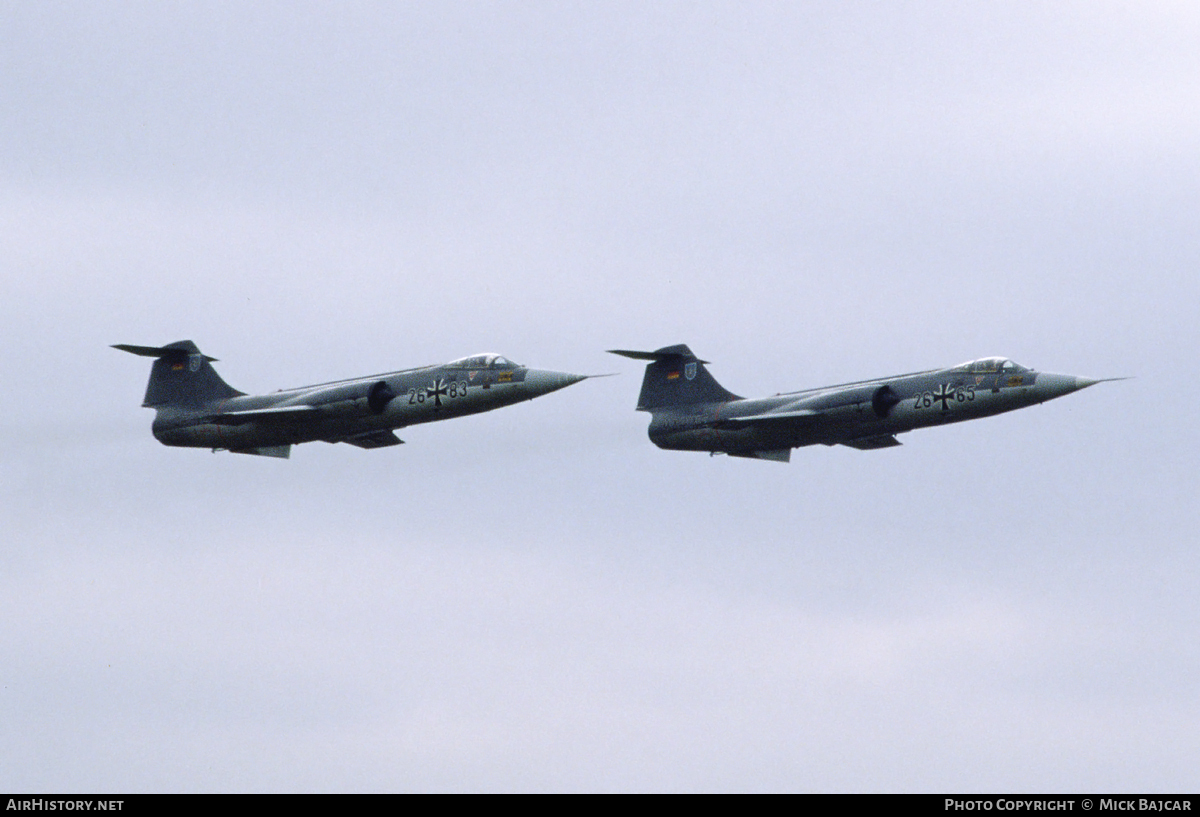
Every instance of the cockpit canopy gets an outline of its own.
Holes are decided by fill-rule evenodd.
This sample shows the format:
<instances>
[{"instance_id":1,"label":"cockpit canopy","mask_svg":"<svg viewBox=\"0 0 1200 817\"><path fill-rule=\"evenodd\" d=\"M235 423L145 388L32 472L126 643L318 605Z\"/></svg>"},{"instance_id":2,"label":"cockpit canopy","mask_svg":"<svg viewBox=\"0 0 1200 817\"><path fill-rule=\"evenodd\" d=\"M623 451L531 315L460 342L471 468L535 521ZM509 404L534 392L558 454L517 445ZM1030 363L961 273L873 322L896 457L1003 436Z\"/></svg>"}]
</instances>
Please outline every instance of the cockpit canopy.
<instances>
[{"instance_id":1,"label":"cockpit canopy","mask_svg":"<svg viewBox=\"0 0 1200 817\"><path fill-rule=\"evenodd\" d=\"M444 365L448 368L471 369L505 369L520 368L518 364L500 355L492 353L486 353L454 360Z\"/></svg>"},{"instance_id":2,"label":"cockpit canopy","mask_svg":"<svg viewBox=\"0 0 1200 817\"><path fill-rule=\"evenodd\" d=\"M988 357L964 363L954 367L953 371L978 374L997 373L1009 374L1019 372L1030 371L1026 368L1009 359L1001 357Z\"/></svg>"}]
</instances>

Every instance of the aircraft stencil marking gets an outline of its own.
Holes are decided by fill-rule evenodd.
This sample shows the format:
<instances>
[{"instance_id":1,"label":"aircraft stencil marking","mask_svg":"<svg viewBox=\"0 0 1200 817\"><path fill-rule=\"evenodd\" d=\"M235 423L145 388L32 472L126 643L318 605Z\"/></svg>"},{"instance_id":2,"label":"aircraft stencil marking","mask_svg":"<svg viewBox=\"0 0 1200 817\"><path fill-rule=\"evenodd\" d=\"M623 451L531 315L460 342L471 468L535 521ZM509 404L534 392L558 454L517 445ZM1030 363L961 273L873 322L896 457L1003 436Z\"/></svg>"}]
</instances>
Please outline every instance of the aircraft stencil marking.
<instances>
[{"instance_id":1,"label":"aircraft stencil marking","mask_svg":"<svg viewBox=\"0 0 1200 817\"><path fill-rule=\"evenodd\" d=\"M440 409L442 405L441 400L441 396L449 394L444 380L439 379L435 379L431 387L426 387L425 392L426 398L431 397L435 398L435 407Z\"/></svg>"},{"instance_id":2,"label":"aircraft stencil marking","mask_svg":"<svg viewBox=\"0 0 1200 817\"><path fill-rule=\"evenodd\" d=\"M941 411L949 411L949 402L954 398L954 392L948 388L948 384L941 384L938 389L933 394L933 398L934 402L941 401Z\"/></svg>"}]
</instances>

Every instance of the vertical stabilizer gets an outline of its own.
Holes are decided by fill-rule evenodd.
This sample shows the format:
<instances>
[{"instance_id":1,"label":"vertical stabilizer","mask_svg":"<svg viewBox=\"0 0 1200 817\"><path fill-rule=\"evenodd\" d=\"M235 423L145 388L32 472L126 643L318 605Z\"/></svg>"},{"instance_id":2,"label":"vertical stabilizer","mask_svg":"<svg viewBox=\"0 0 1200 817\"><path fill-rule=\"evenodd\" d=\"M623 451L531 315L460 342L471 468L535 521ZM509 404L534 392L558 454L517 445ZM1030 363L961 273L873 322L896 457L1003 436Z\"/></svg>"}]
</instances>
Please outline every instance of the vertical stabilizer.
<instances>
[{"instance_id":1,"label":"vertical stabilizer","mask_svg":"<svg viewBox=\"0 0 1200 817\"><path fill-rule=\"evenodd\" d=\"M173 406L186 407L197 407L244 394L227 385L210 364L216 359L203 355L193 341L185 340L158 347L117 344L112 347L134 354L155 358L146 391L143 406L157 408Z\"/></svg>"},{"instance_id":2,"label":"vertical stabilizer","mask_svg":"<svg viewBox=\"0 0 1200 817\"><path fill-rule=\"evenodd\" d=\"M650 352L643 352L624 350L608 350L612 353L631 358L651 361L646 368L637 409L652 412L659 409L703 403L720 402L741 399L721 386L705 368L706 361L699 360L685 344L679 344Z\"/></svg>"}]
</instances>

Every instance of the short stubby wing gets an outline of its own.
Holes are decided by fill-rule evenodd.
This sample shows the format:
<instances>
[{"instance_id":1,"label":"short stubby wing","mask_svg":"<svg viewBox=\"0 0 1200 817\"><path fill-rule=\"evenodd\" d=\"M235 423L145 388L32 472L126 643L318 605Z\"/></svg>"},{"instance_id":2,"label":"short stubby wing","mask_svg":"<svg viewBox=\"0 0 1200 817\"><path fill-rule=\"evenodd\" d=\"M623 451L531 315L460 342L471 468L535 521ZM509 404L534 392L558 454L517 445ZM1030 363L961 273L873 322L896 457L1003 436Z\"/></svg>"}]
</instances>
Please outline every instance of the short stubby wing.
<instances>
[{"instance_id":1,"label":"short stubby wing","mask_svg":"<svg viewBox=\"0 0 1200 817\"><path fill-rule=\"evenodd\" d=\"M893 435L878 435L880 436L863 437L842 441L840 444L860 450L872 450L899 446L903 444Z\"/></svg>"},{"instance_id":2,"label":"short stubby wing","mask_svg":"<svg viewBox=\"0 0 1200 817\"><path fill-rule=\"evenodd\" d=\"M315 407L310 405L299 405L295 406L283 406L217 413L208 418L210 422L219 425L239 425L260 422L287 422L305 418L313 415L319 410Z\"/></svg>"},{"instance_id":3,"label":"short stubby wing","mask_svg":"<svg viewBox=\"0 0 1200 817\"><path fill-rule=\"evenodd\" d=\"M379 430L371 432L344 437L330 442L344 442L365 449L372 449L393 446L403 444L403 440L399 438L391 430Z\"/></svg>"},{"instance_id":4,"label":"short stubby wing","mask_svg":"<svg viewBox=\"0 0 1200 817\"><path fill-rule=\"evenodd\" d=\"M747 416L721 419L714 423L714 427L719 429L736 430L757 427L761 428L799 425L806 426L812 423L820 416L820 412L808 409L801 409L787 412L776 412Z\"/></svg>"}]
</instances>

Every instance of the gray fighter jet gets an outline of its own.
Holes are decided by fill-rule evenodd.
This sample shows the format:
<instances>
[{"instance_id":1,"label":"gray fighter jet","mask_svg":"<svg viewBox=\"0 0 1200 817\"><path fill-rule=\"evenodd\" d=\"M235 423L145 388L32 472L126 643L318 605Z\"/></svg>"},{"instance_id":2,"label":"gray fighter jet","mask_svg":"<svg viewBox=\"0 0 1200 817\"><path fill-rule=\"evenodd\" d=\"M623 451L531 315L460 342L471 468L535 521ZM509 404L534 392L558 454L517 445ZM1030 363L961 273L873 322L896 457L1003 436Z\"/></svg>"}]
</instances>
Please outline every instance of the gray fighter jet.
<instances>
[{"instance_id":1,"label":"gray fighter jet","mask_svg":"<svg viewBox=\"0 0 1200 817\"><path fill-rule=\"evenodd\" d=\"M142 406L156 409L152 434L165 445L206 448L249 454L287 458L292 444L315 441L342 442L368 449L402 444L392 429L487 411L538 397L584 380L587 376L526 368L497 354L481 354L442 364L274 392L266 395L249 396L228 386L210 365L215 359L202 354L193 342L187 339L159 347L118 344L112 348L155 359Z\"/></svg>"},{"instance_id":2,"label":"gray fighter jet","mask_svg":"<svg viewBox=\"0 0 1200 817\"><path fill-rule=\"evenodd\" d=\"M651 352L608 350L613 354L648 361L637 409L650 412L649 438L662 449L699 451L787 462L792 448L815 444L844 445L865 451L902 445L894 435L924 427L979 418L1026 407L1071 393L1103 381L1076 376L1035 372L1002 357L985 358L950 367L751 399L735 395L721 387L686 345L679 344Z\"/></svg>"}]
</instances>

